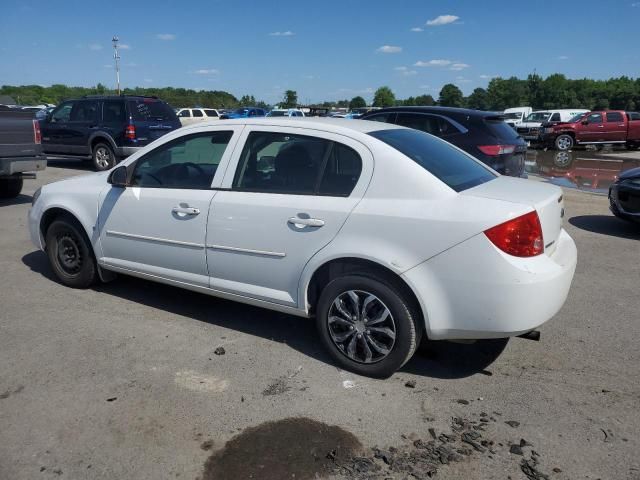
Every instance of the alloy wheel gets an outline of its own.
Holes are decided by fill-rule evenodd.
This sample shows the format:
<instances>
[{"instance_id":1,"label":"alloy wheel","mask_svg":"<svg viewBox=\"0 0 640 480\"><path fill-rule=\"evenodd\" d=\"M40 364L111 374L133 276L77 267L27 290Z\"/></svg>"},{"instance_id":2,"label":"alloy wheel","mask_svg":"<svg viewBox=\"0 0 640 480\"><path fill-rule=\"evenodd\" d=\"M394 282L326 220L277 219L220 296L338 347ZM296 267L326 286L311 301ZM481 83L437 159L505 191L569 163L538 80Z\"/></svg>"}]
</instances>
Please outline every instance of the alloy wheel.
<instances>
[{"instance_id":1,"label":"alloy wheel","mask_svg":"<svg viewBox=\"0 0 640 480\"><path fill-rule=\"evenodd\" d=\"M105 169L110 166L111 157L110 153L106 147L98 147L95 153L96 164L100 168Z\"/></svg>"},{"instance_id":2,"label":"alloy wheel","mask_svg":"<svg viewBox=\"0 0 640 480\"><path fill-rule=\"evenodd\" d=\"M327 325L330 336L339 351L353 361L360 363L375 363L381 361L389 355L395 343L396 333L396 327L393 316L387 306L376 296L368 292L359 290L349 290L338 295L332 303L327 316Z\"/></svg>"}]
</instances>

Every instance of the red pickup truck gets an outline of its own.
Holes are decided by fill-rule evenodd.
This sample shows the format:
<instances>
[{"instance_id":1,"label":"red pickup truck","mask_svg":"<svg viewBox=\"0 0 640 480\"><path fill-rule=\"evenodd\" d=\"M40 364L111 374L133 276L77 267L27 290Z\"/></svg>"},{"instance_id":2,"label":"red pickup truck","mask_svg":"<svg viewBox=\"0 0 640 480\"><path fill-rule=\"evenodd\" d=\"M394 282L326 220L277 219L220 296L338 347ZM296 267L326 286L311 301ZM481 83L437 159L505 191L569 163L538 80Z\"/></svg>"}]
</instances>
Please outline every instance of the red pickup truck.
<instances>
[{"instance_id":1,"label":"red pickup truck","mask_svg":"<svg viewBox=\"0 0 640 480\"><path fill-rule=\"evenodd\" d=\"M609 110L607 111L594 111L578 115L567 122L551 125L543 125L541 138L543 145L554 147L559 150L569 150L577 145L602 144L624 144L631 149L636 149L640 147L640 112L628 112L617 110Z\"/></svg>"}]
</instances>

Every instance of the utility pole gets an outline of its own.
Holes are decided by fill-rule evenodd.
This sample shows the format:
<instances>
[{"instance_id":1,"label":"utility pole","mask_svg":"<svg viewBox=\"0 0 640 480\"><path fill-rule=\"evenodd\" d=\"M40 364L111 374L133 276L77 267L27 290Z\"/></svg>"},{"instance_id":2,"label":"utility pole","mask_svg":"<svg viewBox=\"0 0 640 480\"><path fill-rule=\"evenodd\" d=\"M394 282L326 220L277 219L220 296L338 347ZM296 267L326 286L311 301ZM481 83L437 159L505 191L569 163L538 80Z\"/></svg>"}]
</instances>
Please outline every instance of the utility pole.
<instances>
[{"instance_id":1,"label":"utility pole","mask_svg":"<svg viewBox=\"0 0 640 480\"><path fill-rule=\"evenodd\" d=\"M118 45L119 39L117 36L113 36L112 40L114 51L114 56L116 73L117 87L117 95L120 95L121 92L120 87L120 75L119 62L120 58L118 50Z\"/></svg>"}]
</instances>

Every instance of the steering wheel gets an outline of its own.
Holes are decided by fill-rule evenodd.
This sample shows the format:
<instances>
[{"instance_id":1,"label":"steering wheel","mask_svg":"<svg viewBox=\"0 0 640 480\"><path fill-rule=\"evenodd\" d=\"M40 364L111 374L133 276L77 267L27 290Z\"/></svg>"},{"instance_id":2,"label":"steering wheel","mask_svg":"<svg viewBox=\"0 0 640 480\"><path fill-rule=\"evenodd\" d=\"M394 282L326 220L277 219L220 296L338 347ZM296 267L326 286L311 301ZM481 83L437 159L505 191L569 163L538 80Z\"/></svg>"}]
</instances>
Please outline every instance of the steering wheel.
<instances>
[{"instance_id":1,"label":"steering wheel","mask_svg":"<svg viewBox=\"0 0 640 480\"><path fill-rule=\"evenodd\" d=\"M191 162L186 162L181 164L182 166L187 168L191 167L198 171L199 174L205 175L206 173L202 168L201 166L195 163Z\"/></svg>"}]
</instances>

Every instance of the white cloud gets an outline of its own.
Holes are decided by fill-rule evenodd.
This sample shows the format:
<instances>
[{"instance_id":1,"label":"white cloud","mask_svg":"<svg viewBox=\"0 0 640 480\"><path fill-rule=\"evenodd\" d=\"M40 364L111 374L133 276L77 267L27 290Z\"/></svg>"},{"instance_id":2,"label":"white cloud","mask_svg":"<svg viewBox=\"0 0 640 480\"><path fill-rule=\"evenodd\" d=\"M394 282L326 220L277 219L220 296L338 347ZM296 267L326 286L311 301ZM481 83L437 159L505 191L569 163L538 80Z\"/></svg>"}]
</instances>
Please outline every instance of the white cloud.
<instances>
[{"instance_id":1,"label":"white cloud","mask_svg":"<svg viewBox=\"0 0 640 480\"><path fill-rule=\"evenodd\" d=\"M412 32L420 32L424 31L424 29L420 27L414 27L409 30Z\"/></svg>"},{"instance_id":2,"label":"white cloud","mask_svg":"<svg viewBox=\"0 0 640 480\"><path fill-rule=\"evenodd\" d=\"M289 31L278 31L269 33L269 36L282 36L286 37L293 36L296 34L294 32L287 30Z\"/></svg>"},{"instance_id":3,"label":"white cloud","mask_svg":"<svg viewBox=\"0 0 640 480\"><path fill-rule=\"evenodd\" d=\"M426 26L440 26L450 24L456 22L460 17L453 15L448 14L446 15L441 15L433 19L426 22Z\"/></svg>"},{"instance_id":4,"label":"white cloud","mask_svg":"<svg viewBox=\"0 0 640 480\"><path fill-rule=\"evenodd\" d=\"M386 53L390 54L403 52L402 51L402 47L397 46L385 45L380 47L376 50L379 53Z\"/></svg>"},{"instance_id":5,"label":"white cloud","mask_svg":"<svg viewBox=\"0 0 640 480\"><path fill-rule=\"evenodd\" d=\"M432 59L434 60L424 61L419 61L414 64L415 67L442 67L451 65L453 62L449 60L441 59Z\"/></svg>"},{"instance_id":6,"label":"white cloud","mask_svg":"<svg viewBox=\"0 0 640 480\"><path fill-rule=\"evenodd\" d=\"M303 78L309 80L313 80L315 78L314 75L303 75L302 79Z\"/></svg>"},{"instance_id":7,"label":"white cloud","mask_svg":"<svg viewBox=\"0 0 640 480\"><path fill-rule=\"evenodd\" d=\"M98 51L103 49L103 46L99 44L95 43L91 43L93 44L89 44L88 47L89 49L94 51Z\"/></svg>"},{"instance_id":8,"label":"white cloud","mask_svg":"<svg viewBox=\"0 0 640 480\"><path fill-rule=\"evenodd\" d=\"M472 81L462 76L457 76L456 79L457 82L464 83L468 83Z\"/></svg>"},{"instance_id":9,"label":"white cloud","mask_svg":"<svg viewBox=\"0 0 640 480\"><path fill-rule=\"evenodd\" d=\"M167 33L158 33L157 35L156 33L156 38L161 40L168 41L175 40L176 36L175 34Z\"/></svg>"},{"instance_id":10,"label":"white cloud","mask_svg":"<svg viewBox=\"0 0 640 480\"><path fill-rule=\"evenodd\" d=\"M420 85L419 88L425 90L429 90L432 88L428 85Z\"/></svg>"},{"instance_id":11,"label":"white cloud","mask_svg":"<svg viewBox=\"0 0 640 480\"><path fill-rule=\"evenodd\" d=\"M558 60L568 60L569 58L569 57L565 55L562 55L557 57Z\"/></svg>"},{"instance_id":12,"label":"white cloud","mask_svg":"<svg viewBox=\"0 0 640 480\"><path fill-rule=\"evenodd\" d=\"M482 74L478 76L480 77L479 78L487 80L488 79L492 79L497 77L497 75L492 75Z\"/></svg>"},{"instance_id":13,"label":"white cloud","mask_svg":"<svg viewBox=\"0 0 640 480\"><path fill-rule=\"evenodd\" d=\"M130 50L131 48L131 46L127 44L119 44L118 47L119 49L126 50Z\"/></svg>"},{"instance_id":14,"label":"white cloud","mask_svg":"<svg viewBox=\"0 0 640 480\"><path fill-rule=\"evenodd\" d=\"M206 68L204 69L199 69L194 71L193 73L200 75L216 75L220 73L219 70L212 68Z\"/></svg>"},{"instance_id":15,"label":"white cloud","mask_svg":"<svg viewBox=\"0 0 640 480\"><path fill-rule=\"evenodd\" d=\"M417 74L417 71L409 69L408 67L404 66L398 66L400 67L396 67L393 69L401 74L401 75L406 76L412 76Z\"/></svg>"},{"instance_id":16,"label":"white cloud","mask_svg":"<svg viewBox=\"0 0 640 480\"><path fill-rule=\"evenodd\" d=\"M640 2L633 2L635 3L631 3L631 7L640 7Z\"/></svg>"},{"instance_id":17,"label":"white cloud","mask_svg":"<svg viewBox=\"0 0 640 480\"><path fill-rule=\"evenodd\" d=\"M470 65L463 63L453 63L450 68L450 70L455 71L460 71L462 70L470 67Z\"/></svg>"}]
</instances>

